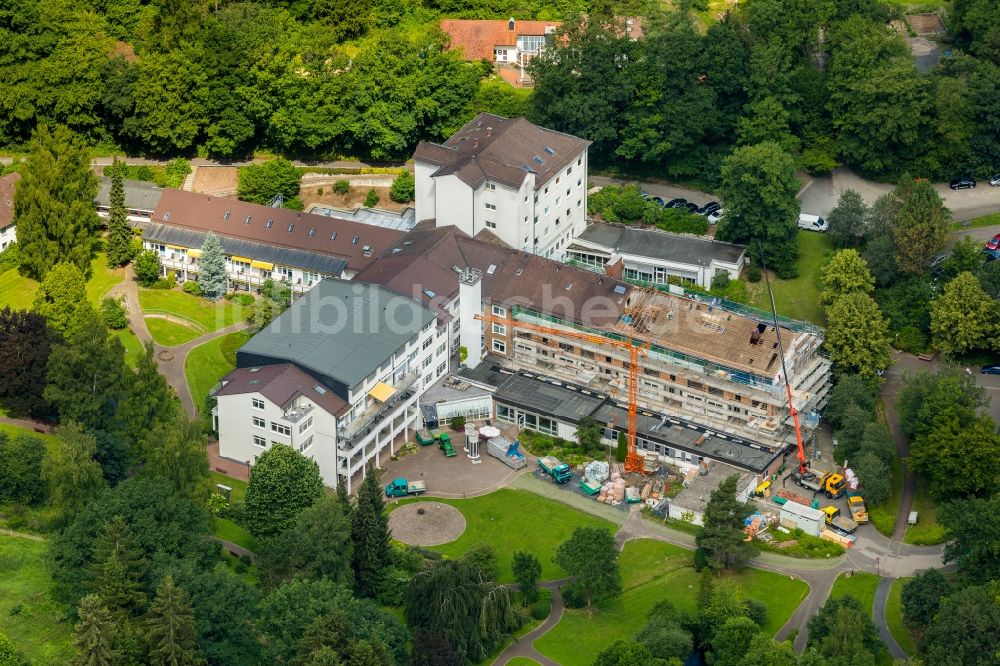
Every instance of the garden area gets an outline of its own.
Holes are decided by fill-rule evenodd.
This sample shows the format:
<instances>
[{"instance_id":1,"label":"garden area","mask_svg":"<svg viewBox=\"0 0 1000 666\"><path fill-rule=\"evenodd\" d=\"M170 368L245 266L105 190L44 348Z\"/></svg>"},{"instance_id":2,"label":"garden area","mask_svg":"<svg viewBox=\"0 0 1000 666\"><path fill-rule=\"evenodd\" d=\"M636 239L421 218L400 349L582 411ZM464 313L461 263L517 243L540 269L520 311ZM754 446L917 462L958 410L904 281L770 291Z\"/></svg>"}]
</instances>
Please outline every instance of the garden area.
<instances>
[{"instance_id":1,"label":"garden area","mask_svg":"<svg viewBox=\"0 0 1000 666\"><path fill-rule=\"evenodd\" d=\"M579 511L559 502L542 497L530 492L510 489L503 489L471 500L434 498L434 501L451 505L461 511L466 520L467 529L456 541L428 548L450 558L459 557L479 544L490 545L497 553L500 583L513 582L511 565L514 551L529 551L541 561L542 570L540 580L555 580L565 576L564 572L552 561L556 548L578 527L592 527L605 528L613 532L617 528L612 523ZM398 505L390 505L390 511Z\"/></svg>"},{"instance_id":2,"label":"garden area","mask_svg":"<svg viewBox=\"0 0 1000 666\"><path fill-rule=\"evenodd\" d=\"M695 614L697 610L700 580L700 575L694 570L691 552L670 544L647 539L627 541L619 561L622 574L622 595L600 604L591 617L585 609L567 609L558 625L534 643L538 651L565 666L590 666L596 655L617 639L632 639L643 625L649 612L657 602L666 599L681 613ZM785 624L808 591L807 584L777 574L751 569L735 574L727 574L719 577L737 583L743 599L756 599L767 607L767 620L762 630L772 636Z\"/></svg>"},{"instance_id":3,"label":"garden area","mask_svg":"<svg viewBox=\"0 0 1000 666\"><path fill-rule=\"evenodd\" d=\"M833 244L826 234L803 231L799 230L798 235L799 240L798 277L786 280L771 275L771 285L774 295L776 311L779 315L809 322L820 325L825 325L825 318L820 301L820 270L833 251ZM765 311L770 311L770 303L765 282L762 280L747 287L749 304ZM755 254L754 261L760 261Z\"/></svg>"},{"instance_id":4,"label":"garden area","mask_svg":"<svg viewBox=\"0 0 1000 666\"><path fill-rule=\"evenodd\" d=\"M244 320L253 312L252 301L248 304L245 300L235 297L229 300L210 301L177 289L140 289L139 295L140 303L147 325L154 340L161 345L168 346L183 344L200 336Z\"/></svg>"},{"instance_id":5,"label":"garden area","mask_svg":"<svg viewBox=\"0 0 1000 666\"><path fill-rule=\"evenodd\" d=\"M902 605L902 598L903 590L912 578L901 578L893 582L886 604L886 619L889 630L893 637L902 649L911 655L917 654L917 642L915 637L904 623Z\"/></svg>"},{"instance_id":6,"label":"garden area","mask_svg":"<svg viewBox=\"0 0 1000 666\"><path fill-rule=\"evenodd\" d=\"M72 626L65 616L65 608L50 598L49 591L51 581L46 565L46 544L42 541L0 535L0 595L0 633L12 638L34 665L61 665L69 663L74 653L72 646Z\"/></svg>"},{"instance_id":7,"label":"garden area","mask_svg":"<svg viewBox=\"0 0 1000 666\"><path fill-rule=\"evenodd\" d=\"M251 338L247 331L238 331L211 340L195 347L189 352L185 366L185 374L195 407L203 406L210 390L224 376L235 367L235 355L237 350Z\"/></svg>"},{"instance_id":8,"label":"garden area","mask_svg":"<svg viewBox=\"0 0 1000 666\"><path fill-rule=\"evenodd\" d=\"M945 529L937 521L935 515L935 504L928 491L926 481L918 477L912 506L910 510L918 512L918 522L914 525L908 525L904 535L903 542L907 544L926 546L943 543L946 539Z\"/></svg>"}]
</instances>

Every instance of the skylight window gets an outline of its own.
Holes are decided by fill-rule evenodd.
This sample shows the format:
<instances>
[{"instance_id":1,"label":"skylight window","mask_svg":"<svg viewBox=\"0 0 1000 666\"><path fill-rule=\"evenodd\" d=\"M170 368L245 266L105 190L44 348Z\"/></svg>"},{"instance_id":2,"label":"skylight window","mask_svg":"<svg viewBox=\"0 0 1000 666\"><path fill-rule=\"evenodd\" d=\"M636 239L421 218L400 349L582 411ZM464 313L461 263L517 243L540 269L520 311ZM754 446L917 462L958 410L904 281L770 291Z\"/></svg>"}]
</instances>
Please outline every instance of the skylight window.
<instances>
[{"instance_id":1,"label":"skylight window","mask_svg":"<svg viewBox=\"0 0 1000 666\"><path fill-rule=\"evenodd\" d=\"M292 232L294 228L294 224L289 224L287 230L288 232Z\"/></svg>"},{"instance_id":2,"label":"skylight window","mask_svg":"<svg viewBox=\"0 0 1000 666\"><path fill-rule=\"evenodd\" d=\"M490 264L487 270L487 274L491 275L494 274L498 266L494 264Z\"/></svg>"},{"instance_id":3,"label":"skylight window","mask_svg":"<svg viewBox=\"0 0 1000 666\"><path fill-rule=\"evenodd\" d=\"M549 155L554 155L555 151L550 147L546 145L543 149L544 152Z\"/></svg>"},{"instance_id":4,"label":"skylight window","mask_svg":"<svg viewBox=\"0 0 1000 666\"><path fill-rule=\"evenodd\" d=\"M536 156L532 158L534 162L540 165L544 164L544 162L540 157Z\"/></svg>"},{"instance_id":5,"label":"skylight window","mask_svg":"<svg viewBox=\"0 0 1000 666\"><path fill-rule=\"evenodd\" d=\"M224 220L229 220L231 215L230 211L226 211L224 214Z\"/></svg>"},{"instance_id":6,"label":"skylight window","mask_svg":"<svg viewBox=\"0 0 1000 666\"><path fill-rule=\"evenodd\" d=\"M337 232L333 231L335 232L332 232L330 239L332 241L336 240L337 236Z\"/></svg>"},{"instance_id":7,"label":"skylight window","mask_svg":"<svg viewBox=\"0 0 1000 666\"><path fill-rule=\"evenodd\" d=\"M614 286L613 292L616 294L623 295L626 291L626 287L623 285L619 285Z\"/></svg>"},{"instance_id":8,"label":"skylight window","mask_svg":"<svg viewBox=\"0 0 1000 666\"><path fill-rule=\"evenodd\" d=\"M271 228L273 225L273 221L272 219L268 219L266 222L266 228Z\"/></svg>"},{"instance_id":9,"label":"skylight window","mask_svg":"<svg viewBox=\"0 0 1000 666\"><path fill-rule=\"evenodd\" d=\"M315 236L316 232L316 228L312 227L314 228L310 228L309 233L308 231L308 236L311 237Z\"/></svg>"},{"instance_id":10,"label":"skylight window","mask_svg":"<svg viewBox=\"0 0 1000 666\"><path fill-rule=\"evenodd\" d=\"M433 298L437 295L432 290L426 289L422 292L429 298Z\"/></svg>"},{"instance_id":11,"label":"skylight window","mask_svg":"<svg viewBox=\"0 0 1000 666\"><path fill-rule=\"evenodd\" d=\"M352 244L354 245L358 244L359 240L360 240L359 236L354 236L352 240Z\"/></svg>"},{"instance_id":12,"label":"skylight window","mask_svg":"<svg viewBox=\"0 0 1000 666\"><path fill-rule=\"evenodd\" d=\"M165 221L169 220L170 214L169 210L164 213L163 219Z\"/></svg>"},{"instance_id":13,"label":"skylight window","mask_svg":"<svg viewBox=\"0 0 1000 666\"><path fill-rule=\"evenodd\" d=\"M320 385L318 384L314 386L314 390L321 395L323 395L326 393L326 389Z\"/></svg>"},{"instance_id":14,"label":"skylight window","mask_svg":"<svg viewBox=\"0 0 1000 666\"><path fill-rule=\"evenodd\" d=\"M245 224L249 225L251 222L251 216L248 215L245 219Z\"/></svg>"}]
</instances>

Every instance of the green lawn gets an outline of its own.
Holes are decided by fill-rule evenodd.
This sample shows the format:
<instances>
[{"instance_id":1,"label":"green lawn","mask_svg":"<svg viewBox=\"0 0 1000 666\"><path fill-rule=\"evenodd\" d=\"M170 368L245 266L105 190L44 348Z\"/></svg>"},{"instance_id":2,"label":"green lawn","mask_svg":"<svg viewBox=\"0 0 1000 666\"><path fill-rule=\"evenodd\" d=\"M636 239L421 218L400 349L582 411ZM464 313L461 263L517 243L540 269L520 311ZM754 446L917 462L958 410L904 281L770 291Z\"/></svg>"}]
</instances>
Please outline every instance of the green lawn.
<instances>
[{"instance_id":1,"label":"green lawn","mask_svg":"<svg viewBox=\"0 0 1000 666\"><path fill-rule=\"evenodd\" d=\"M50 451L55 446L56 438L54 435L39 433L29 429L7 424L0 423L0 431L6 434L10 437L14 437L20 434L30 435L41 439L45 444Z\"/></svg>"},{"instance_id":2,"label":"green lawn","mask_svg":"<svg viewBox=\"0 0 1000 666\"><path fill-rule=\"evenodd\" d=\"M484 544L492 546L498 555L499 580L504 583L513 582L511 567L513 552L519 550L531 552L539 559L542 567L541 581L562 578L564 573L552 560L557 547L568 538L576 527L603 527L613 532L616 528L610 522L590 515L559 502L545 498L530 492L510 489L502 489L481 497L463 500L433 498L429 500L453 505L463 513L467 522L466 530L457 540L431 549L453 558L459 557L475 545Z\"/></svg>"},{"instance_id":3,"label":"green lawn","mask_svg":"<svg viewBox=\"0 0 1000 666\"><path fill-rule=\"evenodd\" d=\"M901 599L903 588L912 578L903 578L894 581L887 600L886 613L887 624L891 634L902 649L909 655L916 655L917 651L916 640L904 624L903 620Z\"/></svg>"},{"instance_id":4,"label":"green lawn","mask_svg":"<svg viewBox=\"0 0 1000 666\"><path fill-rule=\"evenodd\" d=\"M945 530L936 520L934 503L927 489L926 483L918 477L913 504L911 510L918 512L918 524L907 526L903 541L908 544L921 545L935 545L945 541Z\"/></svg>"},{"instance_id":5,"label":"green lawn","mask_svg":"<svg viewBox=\"0 0 1000 666\"><path fill-rule=\"evenodd\" d=\"M113 286L124 280L124 269L108 269L106 255L102 253L97 255L91 263L91 277L86 286L87 299L94 305L98 306L105 293Z\"/></svg>"},{"instance_id":6,"label":"green lawn","mask_svg":"<svg viewBox=\"0 0 1000 666\"><path fill-rule=\"evenodd\" d=\"M15 268L0 274L0 307L9 306L13 309L30 309L38 286L35 281L22 277Z\"/></svg>"},{"instance_id":7,"label":"green lawn","mask_svg":"<svg viewBox=\"0 0 1000 666\"><path fill-rule=\"evenodd\" d=\"M189 325L157 317L147 316L145 320L147 328L155 341L163 346L177 346L201 336L201 332Z\"/></svg>"},{"instance_id":8,"label":"green lawn","mask_svg":"<svg viewBox=\"0 0 1000 666\"><path fill-rule=\"evenodd\" d=\"M803 231L799 231L799 276L790 280L777 279L772 273L771 284L774 293L776 309L780 315L821 325L825 325L825 317L819 302L819 283L820 269L833 250L832 243L826 234ZM770 312L770 304L764 279L755 284L748 284L747 290L750 305Z\"/></svg>"},{"instance_id":9,"label":"green lawn","mask_svg":"<svg viewBox=\"0 0 1000 666\"><path fill-rule=\"evenodd\" d=\"M69 663L74 653L72 646L72 625L65 620L65 609L50 598L48 591L51 584L45 565L46 547L44 543L26 539L0 536L0 631L10 639L18 650L22 651L33 664L46 664L61 665Z\"/></svg>"},{"instance_id":10,"label":"green lawn","mask_svg":"<svg viewBox=\"0 0 1000 666\"><path fill-rule=\"evenodd\" d=\"M516 657L507 661L507 666L538 666L538 662L528 658L522 657Z\"/></svg>"},{"instance_id":11,"label":"green lawn","mask_svg":"<svg viewBox=\"0 0 1000 666\"><path fill-rule=\"evenodd\" d=\"M125 361L129 366L134 368L139 358L143 353L143 345L133 332L128 328L113 332L119 339L125 349Z\"/></svg>"},{"instance_id":12,"label":"green lawn","mask_svg":"<svg viewBox=\"0 0 1000 666\"><path fill-rule=\"evenodd\" d=\"M141 307L144 312L152 311L171 314L194 321L208 331L218 330L243 320L251 313L253 307L243 307L228 300L211 301L185 293L177 289L163 290L141 289L139 294Z\"/></svg>"},{"instance_id":13,"label":"green lawn","mask_svg":"<svg viewBox=\"0 0 1000 666\"><path fill-rule=\"evenodd\" d=\"M259 545L257 539L246 530L232 521L222 518L216 517L214 535L220 539L234 543L243 547L255 553Z\"/></svg>"},{"instance_id":14,"label":"green lawn","mask_svg":"<svg viewBox=\"0 0 1000 666\"><path fill-rule=\"evenodd\" d=\"M240 331L213 339L192 349L186 359L185 374L196 408L201 408L211 388L224 376L235 367L235 350L250 338L248 332Z\"/></svg>"},{"instance_id":15,"label":"green lawn","mask_svg":"<svg viewBox=\"0 0 1000 666\"><path fill-rule=\"evenodd\" d=\"M880 533L886 536L891 536L893 532L896 518L898 513L903 484L903 476L902 463L898 457L893 456L890 466L892 474L892 481L891 494L885 503L877 506L873 505L868 506L870 521Z\"/></svg>"},{"instance_id":16,"label":"green lawn","mask_svg":"<svg viewBox=\"0 0 1000 666\"><path fill-rule=\"evenodd\" d=\"M243 501L247 486L247 482L228 476L218 472L213 471L209 473L213 490L216 484L222 484L232 488L231 501L234 503Z\"/></svg>"},{"instance_id":17,"label":"green lawn","mask_svg":"<svg viewBox=\"0 0 1000 666\"><path fill-rule=\"evenodd\" d=\"M849 577L845 574L841 574L836 580L830 594L830 598L840 597L849 594L859 600L864 608L870 613L873 606L875 594L879 579L876 575L865 572L855 573Z\"/></svg>"},{"instance_id":18,"label":"green lawn","mask_svg":"<svg viewBox=\"0 0 1000 666\"><path fill-rule=\"evenodd\" d=\"M647 539L627 541L620 559L623 582L622 596L604 603L590 617L585 609L567 610L559 624L535 643L537 651L565 666L590 666L599 652L617 639L633 639L643 625L652 606L666 598L679 610L690 613L696 612L700 575L694 571L691 552L672 545ZM807 593L808 587L805 583L780 575L753 569L729 576L738 583L744 597L757 599L768 605L768 621L764 631L774 634L783 626Z\"/></svg>"}]
</instances>

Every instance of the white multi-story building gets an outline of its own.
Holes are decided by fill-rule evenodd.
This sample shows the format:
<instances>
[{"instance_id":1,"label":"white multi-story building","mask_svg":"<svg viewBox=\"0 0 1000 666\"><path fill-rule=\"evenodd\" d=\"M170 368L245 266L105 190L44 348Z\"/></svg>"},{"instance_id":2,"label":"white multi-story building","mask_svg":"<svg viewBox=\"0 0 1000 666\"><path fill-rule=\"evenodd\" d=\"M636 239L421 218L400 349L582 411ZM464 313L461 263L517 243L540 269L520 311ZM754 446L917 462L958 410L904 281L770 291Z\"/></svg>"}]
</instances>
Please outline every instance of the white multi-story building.
<instances>
[{"instance_id":1,"label":"white multi-story building","mask_svg":"<svg viewBox=\"0 0 1000 666\"><path fill-rule=\"evenodd\" d=\"M419 143L415 153L416 213L418 221L434 219L437 226L453 225L473 237L485 228L512 247L557 260L562 259L570 242L586 228L587 186L586 182L588 141L570 135L539 127L522 118L508 119L483 112L442 144Z\"/></svg>"},{"instance_id":2,"label":"white multi-story building","mask_svg":"<svg viewBox=\"0 0 1000 666\"><path fill-rule=\"evenodd\" d=\"M0 178L0 252L16 240L16 226L13 219L13 209L14 191L17 183L20 179L20 173L14 172Z\"/></svg>"},{"instance_id":3,"label":"white multi-story building","mask_svg":"<svg viewBox=\"0 0 1000 666\"><path fill-rule=\"evenodd\" d=\"M379 286L333 279L323 280L237 352L237 369L221 381L214 415L219 436L221 456L252 465L257 456L274 444L289 445L316 461L325 482L332 487L343 482L349 491L370 462L381 466L384 457L394 453L397 438L418 425L420 394L448 370L448 327L440 325L438 317L420 302Z\"/></svg>"}]
</instances>

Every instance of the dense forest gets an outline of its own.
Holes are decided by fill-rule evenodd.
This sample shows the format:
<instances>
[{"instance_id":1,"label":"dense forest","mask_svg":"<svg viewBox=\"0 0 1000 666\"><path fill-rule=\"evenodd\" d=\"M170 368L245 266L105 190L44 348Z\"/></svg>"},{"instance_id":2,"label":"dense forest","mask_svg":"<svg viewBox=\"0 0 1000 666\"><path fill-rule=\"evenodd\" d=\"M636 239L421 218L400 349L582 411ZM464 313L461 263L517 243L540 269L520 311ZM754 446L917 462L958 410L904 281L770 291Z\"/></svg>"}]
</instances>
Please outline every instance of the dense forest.
<instances>
[{"instance_id":1,"label":"dense forest","mask_svg":"<svg viewBox=\"0 0 1000 666\"><path fill-rule=\"evenodd\" d=\"M905 39L889 22L901 17L899 6L879 0L750 0L706 29L706 0L688 0L665 12L636 1L613 3L584 0L508 0L496 3L443 0L274 0L268 3L209 0L11 0L0 11L0 146L22 147L40 121L66 125L91 143L145 155L240 157L262 149L302 158L348 156L379 160L405 158L420 139L442 139L479 111L527 115L537 122L591 139L593 162L717 185L722 159L737 146L775 141L807 170L820 172L845 163L874 178L894 181L903 174L943 180L964 172L985 175L1000 164L1000 6L990 0L955 0L946 17L953 43L943 60L928 72L919 72ZM441 17L565 19L562 35L533 67L537 85L530 98L491 77L488 63L464 63L436 26ZM635 42L623 36L621 16L642 14L646 38Z\"/></svg>"}]
</instances>

